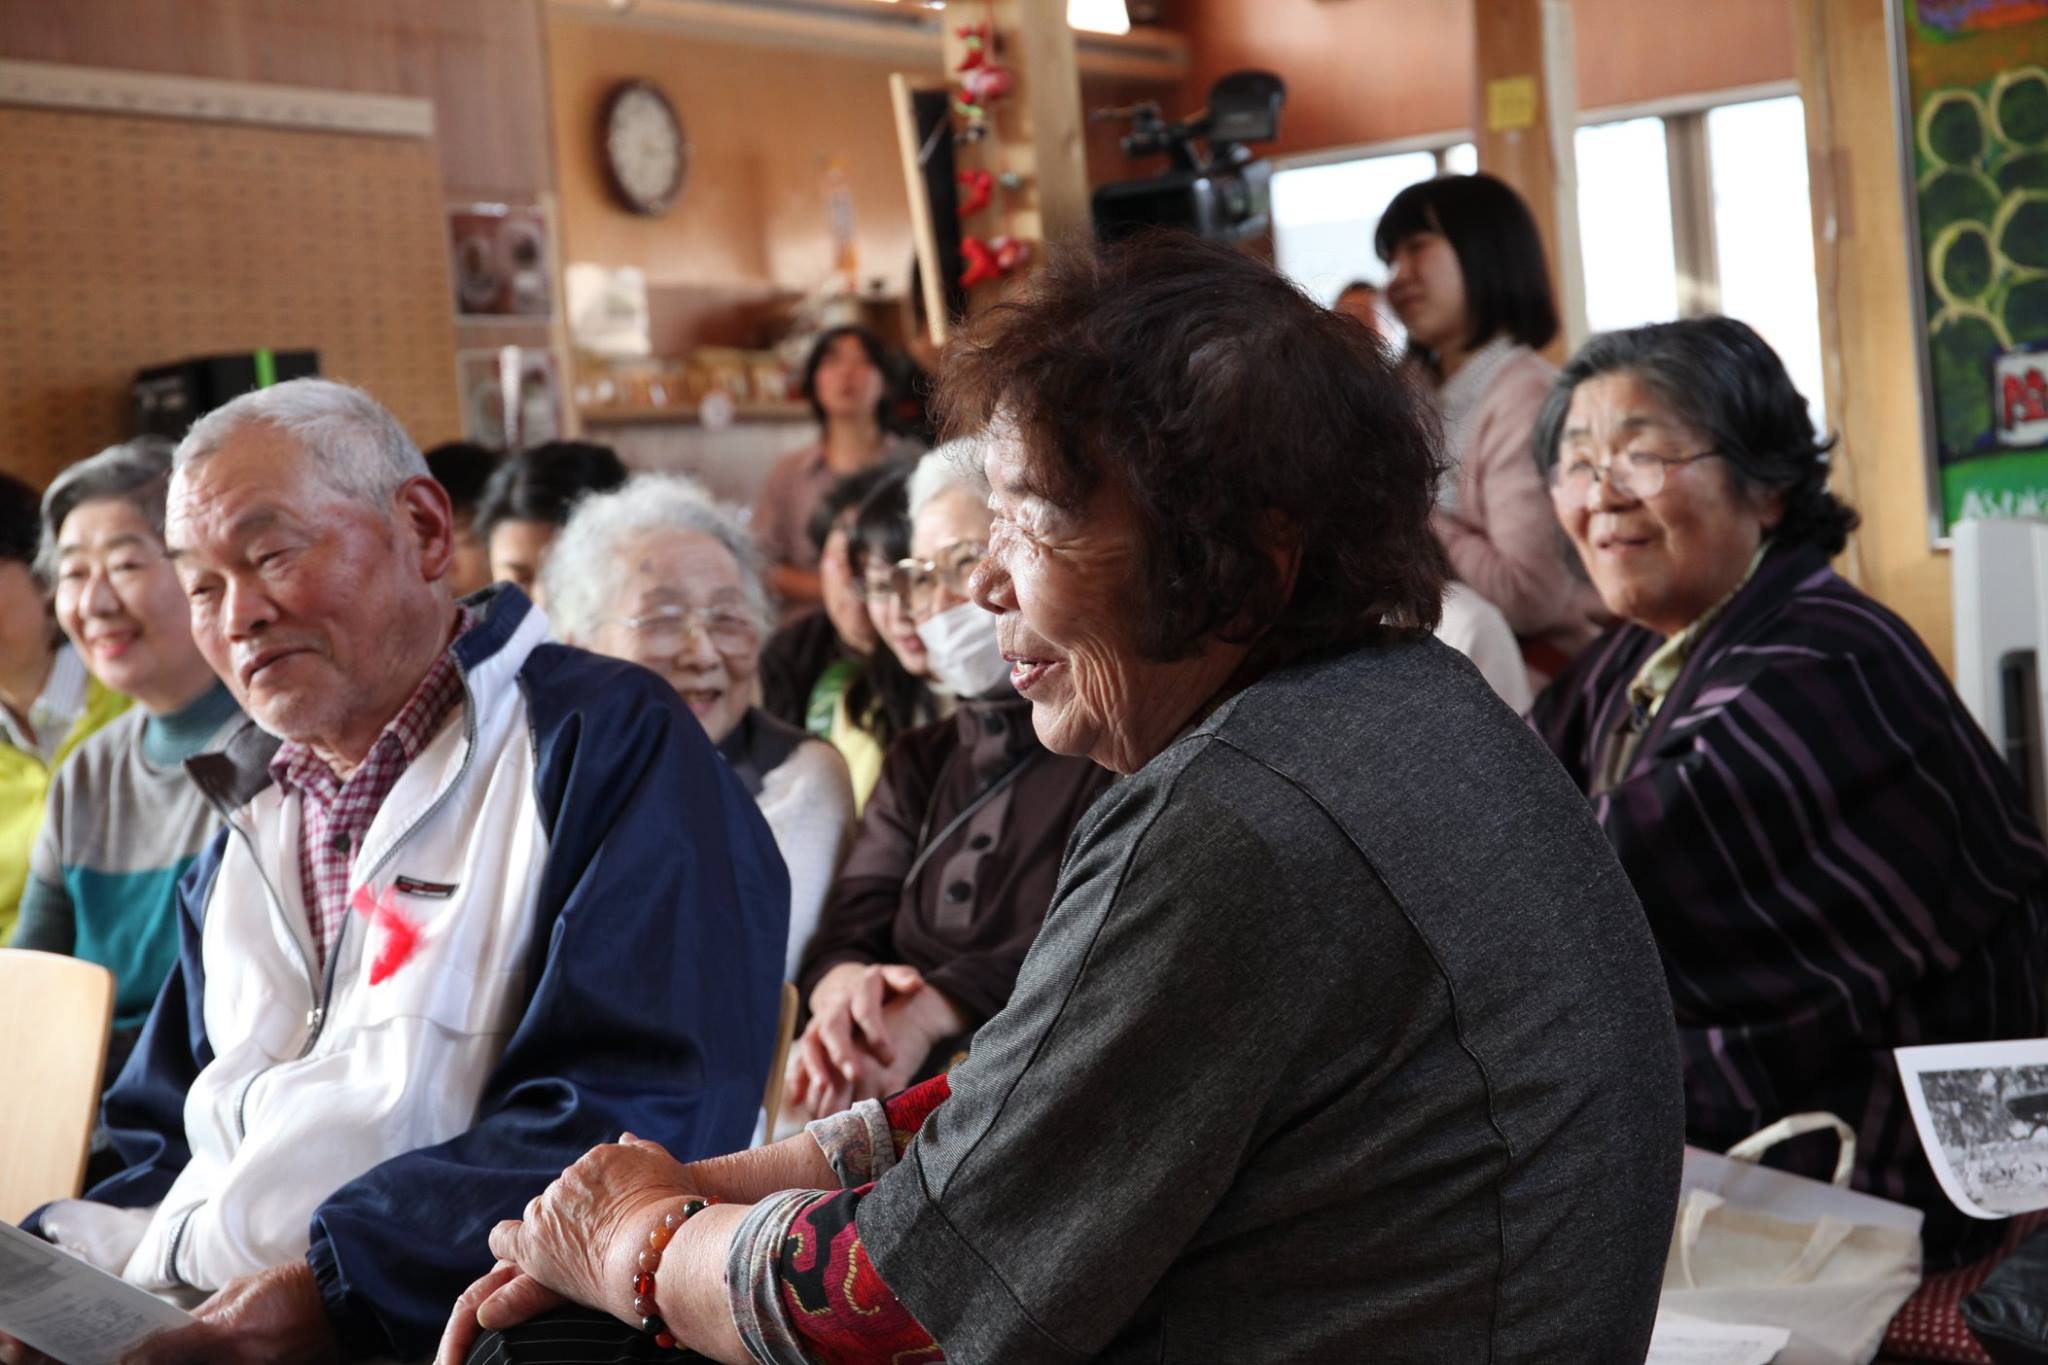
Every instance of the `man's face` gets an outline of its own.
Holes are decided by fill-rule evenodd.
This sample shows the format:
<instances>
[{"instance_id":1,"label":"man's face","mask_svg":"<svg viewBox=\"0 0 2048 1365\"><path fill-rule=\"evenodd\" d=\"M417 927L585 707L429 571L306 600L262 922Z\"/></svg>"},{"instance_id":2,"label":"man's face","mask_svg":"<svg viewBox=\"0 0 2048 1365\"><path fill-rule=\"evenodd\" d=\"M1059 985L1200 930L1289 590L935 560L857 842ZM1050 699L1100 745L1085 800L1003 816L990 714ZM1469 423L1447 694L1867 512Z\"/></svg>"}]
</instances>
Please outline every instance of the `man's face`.
<instances>
[{"instance_id":1,"label":"man's face","mask_svg":"<svg viewBox=\"0 0 2048 1365\"><path fill-rule=\"evenodd\" d=\"M359 761L420 680L417 655L422 622L430 622L442 601L434 583L446 573L451 538L446 495L427 478L410 480L383 509L341 494L326 483L294 439L265 424L252 423L232 432L217 453L179 470L170 487L165 536L190 606L194 640L247 712L270 733Z\"/></svg>"}]
</instances>

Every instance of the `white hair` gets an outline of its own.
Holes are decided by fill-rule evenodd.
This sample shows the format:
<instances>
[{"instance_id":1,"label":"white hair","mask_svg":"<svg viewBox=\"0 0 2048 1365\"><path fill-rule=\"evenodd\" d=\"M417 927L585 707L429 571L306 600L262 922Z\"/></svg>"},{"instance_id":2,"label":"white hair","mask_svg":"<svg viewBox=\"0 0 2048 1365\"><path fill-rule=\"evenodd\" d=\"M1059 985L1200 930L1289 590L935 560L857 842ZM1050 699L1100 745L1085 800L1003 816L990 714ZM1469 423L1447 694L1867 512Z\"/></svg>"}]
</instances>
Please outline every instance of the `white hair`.
<instances>
[{"instance_id":1,"label":"white hair","mask_svg":"<svg viewBox=\"0 0 2048 1365\"><path fill-rule=\"evenodd\" d=\"M985 503L991 491L982 465L983 443L979 437L970 436L949 441L922 456L914 468L907 485L907 515L914 520L921 508L941 494L953 488L963 489L978 503Z\"/></svg>"},{"instance_id":2,"label":"white hair","mask_svg":"<svg viewBox=\"0 0 2048 1365\"><path fill-rule=\"evenodd\" d=\"M583 496L549 550L541 573L548 614L563 638L586 641L611 604L611 593L620 576L614 558L621 542L631 535L662 531L685 531L706 535L720 542L736 559L748 603L765 633L774 622L756 548L737 518L717 504L697 480L676 474L640 474L615 490Z\"/></svg>"},{"instance_id":3,"label":"white hair","mask_svg":"<svg viewBox=\"0 0 2048 1365\"><path fill-rule=\"evenodd\" d=\"M362 390L330 380L304 377L246 393L198 419L178 445L172 459L174 472L216 454L233 434L249 425L266 425L291 438L305 452L324 481L337 492L385 510L399 487L412 478L431 477L424 456L392 414Z\"/></svg>"}]
</instances>

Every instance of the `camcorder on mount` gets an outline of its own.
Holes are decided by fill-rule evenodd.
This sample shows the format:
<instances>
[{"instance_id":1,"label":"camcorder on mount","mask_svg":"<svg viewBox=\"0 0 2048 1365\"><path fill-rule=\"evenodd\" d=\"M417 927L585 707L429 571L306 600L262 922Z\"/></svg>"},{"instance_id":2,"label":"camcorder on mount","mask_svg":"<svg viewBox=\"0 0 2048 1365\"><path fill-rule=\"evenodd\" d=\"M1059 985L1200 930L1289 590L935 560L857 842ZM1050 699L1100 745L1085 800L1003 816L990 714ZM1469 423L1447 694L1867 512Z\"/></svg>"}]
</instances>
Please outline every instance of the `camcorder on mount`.
<instances>
[{"instance_id":1,"label":"camcorder on mount","mask_svg":"<svg viewBox=\"0 0 2048 1365\"><path fill-rule=\"evenodd\" d=\"M1255 158L1247 145L1277 137L1279 113L1287 95L1284 81L1274 73L1252 69L1228 73L1212 85L1207 108L1181 121L1168 124L1156 101L1090 113L1091 122L1127 122L1131 130L1120 140L1124 153L1135 160L1166 155L1171 169L1159 176L1104 185L1093 192L1092 213L1097 238L1107 243L1153 226L1179 229L1210 240L1235 241L1263 234L1270 225L1271 162Z\"/></svg>"}]
</instances>

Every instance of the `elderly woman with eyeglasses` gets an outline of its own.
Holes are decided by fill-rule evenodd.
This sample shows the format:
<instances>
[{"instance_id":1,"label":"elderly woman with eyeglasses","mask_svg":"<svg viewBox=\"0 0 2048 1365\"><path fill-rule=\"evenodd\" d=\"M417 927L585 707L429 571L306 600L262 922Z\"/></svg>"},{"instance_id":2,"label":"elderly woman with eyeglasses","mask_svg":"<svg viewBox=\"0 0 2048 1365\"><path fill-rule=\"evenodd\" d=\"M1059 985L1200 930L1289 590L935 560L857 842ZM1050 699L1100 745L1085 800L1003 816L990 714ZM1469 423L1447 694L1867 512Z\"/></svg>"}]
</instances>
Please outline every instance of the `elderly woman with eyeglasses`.
<instances>
[{"instance_id":1,"label":"elderly woman with eyeglasses","mask_svg":"<svg viewBox=\"0 0 2048 1365\"><path fill-rule=\"evenodd\" d=\"M833 747L769 715L754 704L759 652L771 618L767 595L751 542L734 518L715 505L697 483L677 475L640 475L613 491L582 499L551 549L543 579L552 622L566 642L649 667L671 683L758 803L790 873L790 933L785 975L793 977L853 825L853 800L845 765Z\"/></svg>"},{"instance_id":2,"label":"elderly woman with eyeglasses","mask_svg":"<svg viewBox=\"0 0 2048 1365\"><path fill-rule=\"evenodd\" d=\"M1558 517L1606 604L1624 622L1589 647L1537 702L1531 720L1592 803L1643 902L1663 957L1681 1041L1690 1140L1717 1151L1795 1111L1829 1110L1858 1129L1854 1185L1923 1208L1930 1261L1968 1251L1968 1224L1942 1195L1919 1149L1890 1053L1895 1045L2038 1036L2043 1030L2048 853L2014 781L1912 629L1829 568L1857 517L1828 490L1828 451L1777 356L1747 325L1726 318L1702 318L1607 335L1590 342L1564 370L1544 409L1536 440ZM1830 1141L1819 1150L1781 1149L1794 1167L1824 1177L1836 1159Z\"/></svg>"},{"instance_id":3,"label":"elderly woman with eyeglasses","mask_svg":"<svg viewBox=\"0 0 2048 1365\"><path fill-rule=\"evenodd\" d=\"M958 442L925 456L909 480L910 556L889 565L870 555L865 571L880 622L907 622L921 645L912 655L956 705L951 717L907 733L887 751L881 778L798 974L811 1017L791 1056L786 1098L798 1114L832 1113L857 1100L879 1097L944 1068L975 1028L1003 1007L1048 906L1067 836L1112 776L1087 759L1051 754L1038 740L996 636L996 618L972 604L968 580L987 552L991 515L972 442Z\"/></svg>"}]
</instances>

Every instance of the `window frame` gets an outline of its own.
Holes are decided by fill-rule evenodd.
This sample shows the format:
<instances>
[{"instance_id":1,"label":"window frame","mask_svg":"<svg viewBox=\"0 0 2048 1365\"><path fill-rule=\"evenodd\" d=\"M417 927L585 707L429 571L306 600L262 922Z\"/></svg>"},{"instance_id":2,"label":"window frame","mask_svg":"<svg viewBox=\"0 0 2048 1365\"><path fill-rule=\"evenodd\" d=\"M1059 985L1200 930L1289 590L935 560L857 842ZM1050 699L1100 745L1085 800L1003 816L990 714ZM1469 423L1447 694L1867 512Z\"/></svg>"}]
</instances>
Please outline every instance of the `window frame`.
<instances>
[{"instance_id":1,"label":"window frame","mask_svg":"<svg viewBox=\"0 0 2048 1365\"><path fill-rule=\"evenodd\" d=\"M1578 110L1574 123L1579 128L1653 116L1664 121L1675 262L1679 279L1679 317L1696 317L1720 310L1720 284L1706 115L1715 108L1803 94L1797 80L1783 80L1686 94L1648 101ZM1446 173L1448 152L1459 144L1477 141L1472 129L1452 129L1399 139L1345 146L1272 158L1275 172L1418 152L1433 153L1439 174Z\"/></svg>"}]
</instances>

